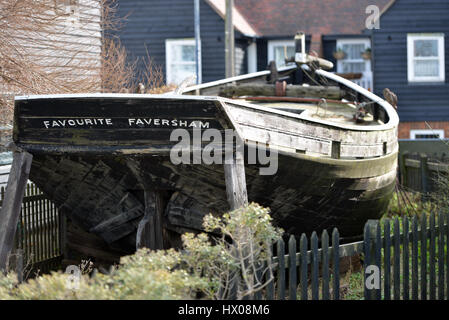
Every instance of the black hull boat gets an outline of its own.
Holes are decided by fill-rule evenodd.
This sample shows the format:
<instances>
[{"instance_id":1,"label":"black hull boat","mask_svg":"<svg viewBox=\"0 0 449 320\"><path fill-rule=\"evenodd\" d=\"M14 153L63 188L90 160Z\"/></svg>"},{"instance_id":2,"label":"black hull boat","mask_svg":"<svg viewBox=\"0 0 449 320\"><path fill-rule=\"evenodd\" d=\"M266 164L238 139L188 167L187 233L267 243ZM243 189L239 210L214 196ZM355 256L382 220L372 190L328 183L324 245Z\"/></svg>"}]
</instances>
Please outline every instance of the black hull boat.
<instances>
[{"instance_id":1,"label":"black hull boat","mask_svg":"<svg viewBox=\"0 0 449 320\"><path fill-rule=\"evenodd\" d=\"M33 155L30 179L70 218L87 231L99 236L112 247L130 248L139 243L142 231L138 228L148 211L161 213L149 230L158 239L163 238L164 244L156 247L173 246L175 235L202 229L202 219L207 213L222 214L230 209L224 166L218 161L205 163L204 154L222 159L229 144L236 153L237 145L226 140L226 132L233 132L243 144L244 168L248 200L270 208L275 223L289 234L298 234L337 227L344 237L353 237L362 234L363 225L369 219L378 219L387 207L395 185L398 147L397 140L398 117L394 108L381 98L345 79L317 68L309 71L313 82L292 85L283 82L302 67L297 65L278 70L260 72L187 88L182 94L90 94L27 96L15 97L14 143ZM188 155L173 149L180 146L183 131L193 139L182 145L190 147ZM199 144L194 141L195 134L202 139ZM217 135L213 140L206 132ZM181 132L173 139L175 130Z\"/></svg>"}]
</instances>

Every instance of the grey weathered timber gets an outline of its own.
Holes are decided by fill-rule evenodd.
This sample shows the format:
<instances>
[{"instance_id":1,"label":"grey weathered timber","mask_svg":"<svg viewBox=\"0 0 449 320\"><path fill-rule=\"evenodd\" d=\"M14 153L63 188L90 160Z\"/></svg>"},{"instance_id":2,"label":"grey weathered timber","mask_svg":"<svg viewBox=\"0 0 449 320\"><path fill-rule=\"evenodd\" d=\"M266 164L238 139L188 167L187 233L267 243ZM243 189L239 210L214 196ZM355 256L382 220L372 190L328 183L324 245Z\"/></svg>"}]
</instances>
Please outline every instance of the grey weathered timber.
<instances>
[{"instance_id":1,"label":"grey weathered timber","mask_svg":"<svg viewBox=\"0 0 449 320\"><path fill-rule=\"evenodd\" d=\"M423 195L423 197L424 201L427 197L427 195L425 195L429 192L428 173L428 156L424 154L421 154L420 160L421 178L421 188Z\"/></svg>"},{"instance_id":2,"label":"grey weathered timber","mask_svg":"<svg viewBox=\"0 0 449 320\"><path fill-rule=\"evenodd\" d=\"M330 297L329 292L329 255L328 257L329 251L329 236L327 232L327 230L323 230L321 241L322 245L322 276L323 280L322 291L322 299L325 300L329 300Z\"/></svg>"},{"instance_id":3,"label":"grey weathered timber","mask_svg":"<svg viewBox=\"0 0 449 320\"><path fill-rule=\"evenodd\" d=\"M378 221L374 220L368 220L365 225L364 234L364 248L365 258L364 263L365 277L365 281L371 273L366 273L367 267L373 265L379 266L379 260L378 249L380 248L378 240L378 236L379 226ZM378 295L380 290L376 290L375 288L370 289L364 286L366 300L375 300Z\"/></svg>"},{"instance_id":4,"label":"grey weathered timber","mask_svg":"<svg viewBox=\"0 0 449 320\"><path fill-rule=\"evenodd\" d=\"M421 300L427 300L427 225L426 220L427 218L425 214L422 214L421 219L421 226L420 230L421 242L421 249L420 247L421 255L421 265L420 269L421 273L420 281L421 285Z\"/></svg>"},{"instance_id":5,"label":"grey weathered timber","mask_svg":"<svg viewBox=\"0 0 449 320\"><path fill-rule=\"evenodd\" d=\"M266 299L269 300L273 300L274 298L275 292L274 294L275 279L273 273L274 270L270 268L265 274L265 281L267 282L266 293ZM273 246L270 246L270 249L269 256L267 259L266 264L267 266L272 264L272 258Z\"/></svg>"},{"instance_id":6,"label":"grey weathered timber","mask_svg":"<svg viewBox=\"0 0 449 320\"><path fill-rule=\"evenodd\" d=\"M404 234L403 241L403 258L402 262L403 268L403 299L405 300L409 300L410 296L410 289L409 285L410 281L410 271L409 267L410 265L409 256L410 258L409 251L409 219L407 218L403 220L403 236Z\"/></svg>"},{"instance_id":7,"label":"grey weathered timber","mask_svg":"<svg viewBox=\"0 0 449 320\"><path fill-rule=\"evenodd\" d=\"M288 243L289 269L289 300L296 300L297 298L297 292L296 294L297 286L297 278L296 257L296 251L297 253L296 245L296 241L295 236L291 235Z\"/></svg>"},{"instance_id":8,"label":"grey weathered timber","mask_svg":"<svg viewBox=\"0 0 449 320\"><path fill-rule=\"evenodd\" d=\"M242 152L236 151L234 159L225 160L224 169L226 186L226 190L228 202L230 206L231 210L234 210L247 205L248 203L248 198L246 186L245 167L244 160L244 156Z\"/></svg>"},{"instance_id":9,"label":"grey weathered timber","mask_svg":"<svg viewBox=\"0 0 449 320\"><path fill-rule=\"evenodd\" d=\"M436 266L435 253L436 248L435 237L435 215L433 211L430 216L429 227L430 234L429 251L429 299L431 300L435 300L436 298L436 271L435 264Z\"/></svg>"},{"instance_id":10,"label":"grey weathered timber","mask_svg":"<svg viewBox=\"0 0 449 320\"><path fill-rule=\"evenodd\" d=\"M318 256L318 240L317 233L313 231L311 238L312 261L311 266L311 277L312 283L311 287L312 291L312 300L318 300L319 298L318 277L319 279Z\"/></svg>"},{"instance_id":11,"label":"grey weathered timber","mask_svg":"<svg viewBox=\"0 0 449 320\"><path fill-rule=\"evenodd\" d=\"M142 248L147 247L145 248L155 249L155 245L156 241L155 236L155 227L154 223L155 211L155 193L145 188L144 192L145 202L145 213L143 218L139 223L136 236L136 249Z\"/></svg>"},{"instance_id":12,"label":"grey weathered timber","mask_svg":"<svg viewBox=\"0 0 449 320\"><path fill-rule=\"evenodd\" d=\"M308 275L307 277L308 269L308 262L307 258L308 244L307 238L305 234L302 234L300 240L300 251L301 255L300 266L300 276L301 296L301 300L308 300Z\"/></svg>"},{"instance_id":13,"label":"grey weathered timber","mask_svg":"<svg viewBox=\"0 0 449 320\"><path fill-rule=\"evenodd\" d=\"M276 96L276 86L273 84L242 84L238 85L234 84L227 84L220 87L219 95L227 97L246 96ZM285 96L290 97L314 97L319 96L328 99L340 99L345 93L338 87L311 86L307 87L299 85L286 85Z\"/></svg>"},{"instance_id":14,"label":"grey weathered timber","mask_svg":"<svg viewBox=\"0 0 449 320\"><path fill-rule=\"evenodd\" d=\"M334 227L332 234L332 249L333 257L332 261L333 265L333 300L339 300L340 296L340 288L339 259L340 255L339 250L339 234L338 230Z\"/></svg>"},{"instance_id":15,"label":"grey weathered timber","mask_svg":"<svg viewBox=\"0 0 449 320\"><path fill-rule=\"evenodd\" d=\"M376 266L381 270L382 264L382 260L381 262L382 256L382 240L381 229L381 225L378 220L376 224L377 225L375 229L376 235L374 239L375 241L375 248L374 261ZM381 282L379 282L379 287L376 291L376 298L377 300L381 300L382 293L381 290Z\"/></svg>"},{"instance_id":16,"label":"grey weathered timber","mask_svg":"<svg viewBox=\"0 0 449 320\"><path fill-rule=\"evenodd\" d=\"M31 167L32 159L33 158L31 154L25 151L15 151L13 155L13 161L4 200L2 206L0 213L0 270L6 270L7 266L8 256L11 252L14 241L14 238L21 209L22 201Z\"/></svg>"},{"instance_id":17,"label":"grey weathered timber","mask_svg":"<svg viewBox=\"0 0 449 320\"><path fill-rule=\"evenodd\" d=\"M145 247L153 250L162 249L164 248L163 233L163 211L164 213L163 197L160 191L149 190L146 186L144 191L145 201L145 214L138 226L136 238L136 249Z\"/></svg>"},{"instance_id":18,"label":"grey weathered timber","mask_svg":"<svg viewBox=\"0 0 449 320\"><path fill-rule=\"evenodd\" d=\"M414 300L418 300L418 282L419 277L418 264L418 240L419 236L418 229L418 223L417 216L415 215L412 220L412 299Z\"/></svg>"},{"instance_id":19,"label":"grey weathered timber","mask_svg":"<svg viewBox=\"0 0 449 320\"><path fill-rule=\"evenodd\" d=\"M281 238L277 243L277 252L279 257L278 264L278 269L277 273L278 277L277 288L278 292L277 293L277 299L280 300L285 300L285 246L284 242Z\"/></svg>"},{"instance_id":20,"label":"grey weathered timber","mask_svg":"<svg viewBox=\"0 0 449 320\"><path fill-rule=\"evenodd\" d=\"M444 280L444 273L445 275L444 266L444 243L445 245L444 236L445 232L444 231L444 216L442 212L440 211L438 215L438 299L440 300L444 300L444 294L445 296L444 287L445 289ZM449 273L449 270L445 271Z\"/></svg>"},{"instance_id":21,"label":"grey weathered timber","mask_svg":"<svg viewBox=\"0 0 449 320\"><path fill-rule=\"evenodd\" d=\"M400 234L399 221L397 217L394 220L393 230L394 236L394 254L393 277L393 281L394 299L396 300L400 300L400 291L401 293L400 286L400 258L401 254L400 249Z\"/></svg>"},{"instance_id":22,"label":"grey weathered timber","mask_svg":"<svg viewBox=\"0 0 449 320\"><path fill-rule=\"evenodd\" d=\"M386 300L390 300L391 298L391 264L390 260L391 254L391 249L390 226L390 220L386 219L384 223L384 235L385 239L384 246L384 268L385 272L384 277L384 299Z\"/></svg>"},{"instance_id":23,"label":"grey weathered timber","mask_svg":"<svg viewBox=\"0 0 449 320\"><path fill-rule=\"evenodd\" d=\"M334 228L333 237L333 248L328 248L328 239L326 230L322 235L322 249L318 249L318 238L316 232L312 233L310 240L310 249L308 245L308 239L305 234L301 235L299 250L295 260L291 259L294 250L292 236L289 242L289 251L287 255L278 250L278 256L273 258L274 265L289 269L290 290L295 282L296 268L300 266L300 287L301 299L308 300L308 290L310 285L312 301L319 299L318 287L322 284L322 299L329 299L329 276L327 271L329 259L332 255L334 267L334 288L338 288L338 275L340 259L358 254L364 253L364 282L371 280L366 284L375 284L375 278L367 279L372 273L366 272L369 266L376 265L387 280L384 284L384 299L407 300L411 298L415 300L428 298L426 293L420 295L419 290L429 292L429 299L444 299L446 285L444 281L445 255L447 251L445 241L447 227L444 222L445 216L440 213L438 223L434 223L435 217L430 217L428 230L425 225L426 218L421 218L419 225L417 216L413 216L411 225L409 229L409 218L404 217L402 226L404 232L400 232L399 219L394 219L392 225L393 235L390 230L391 225L390 220L386 220L383 226L384 235L382 236L381 224L376 220L370 220L365 224L363 241L345 244L341 246L338 243L338 232ZM375 287L365 286L364 296L366 300L382 300L382 287ZM320 280L318 268L321 262L322 276ZM339 299L338 291L334 289L334 299ZM384 250L384 260L382 266L382 246ZM282 275L278 273L277 283ZM427 262L423 255L430 257ZM440 269L436 275L436 265ZM295 297L290 292L290 300ZM412 280L410 293L410 274ZM411 272L409 258L412 262ZM284 264L288 258L288 265ZM420 224L422 229L418 229ZM427 241L431 245L426 245ZM438 241L438 251L436 247Z\"/></svg>"},{"instance_id":24,"label":"grey weathered timber","mask_svg":"<svg viewBox=\"0 0 449 320\"><path fill-rule=\"evenodd\" d=\"M371 265L371 232L370 228L368 224L365 224L364 231L364 256L365 254L364 261L364 280L366 283L368 275L367 271L367 267ZM371 299L371 290L368 289L366 285L364 287L364 299L367 300Z\"/></svg>"}]
</instances>

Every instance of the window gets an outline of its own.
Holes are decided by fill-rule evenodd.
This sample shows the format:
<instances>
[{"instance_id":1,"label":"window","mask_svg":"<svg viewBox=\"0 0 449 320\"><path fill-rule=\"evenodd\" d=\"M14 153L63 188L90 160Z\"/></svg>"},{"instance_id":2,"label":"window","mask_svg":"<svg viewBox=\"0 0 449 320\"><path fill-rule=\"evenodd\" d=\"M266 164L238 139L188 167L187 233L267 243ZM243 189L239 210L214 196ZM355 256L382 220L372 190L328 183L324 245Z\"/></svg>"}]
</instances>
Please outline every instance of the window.
<instances>
[{"instance_id":1,"label":"window","mask_svg":"<svg viewBox=\"0 0 449 320\"><path fill-rule=\"evenodd\" d=\"M429 129L431 130L411 130L410 133L410 138L413 139L444 139L444 130L435 130Z\"/></svg>"},{"instance_id":2,"label":"window","mask_svg":"<svg viewBox=\"0 0 449 320\"><path fill-rule=\"evenodd\" d=\"M195 39L177 39L175 40L166 40L166 76L167 84L180 84L183 80L192 75L196 75L195 48Z\"/></svg>"},{"instance_id":3,"label":"window","mask_svg":"<svg viewBox=\"0 0 449 320\"><path fill-rule=\"evenodd\" d=\"M444 82L445 78L444 43L444 34L409 34L407 38L408 48L408 82L427 82L431 81Z\"/></svg>"},{"instance_id":4,"label":"window","mask_svg":"<svg viewBox=\"0 0 449 320\"><path fill-rule=\"evenodd\" d=\"M342 73L359 73L370 72L371 66L371 60L365 60L362 56L366 49L370 48L370 43L369 39L341 39L337 41L337 49L341 49L345 53L345 57L337 61L337 72Z\"/></svg>"},{"instance_id":5,"label":"window","mask_svg":"<svg viewBox=\"0 0 449 320\"><path fill-rule=\"evenodd\" d=\"M285 60L286 58L290 58L295 56L295 46L294 41L282 40L273 40L268 42L268 64L271 61L275 61L278 68L286 65Z\"/></svg>"}]
</instances>

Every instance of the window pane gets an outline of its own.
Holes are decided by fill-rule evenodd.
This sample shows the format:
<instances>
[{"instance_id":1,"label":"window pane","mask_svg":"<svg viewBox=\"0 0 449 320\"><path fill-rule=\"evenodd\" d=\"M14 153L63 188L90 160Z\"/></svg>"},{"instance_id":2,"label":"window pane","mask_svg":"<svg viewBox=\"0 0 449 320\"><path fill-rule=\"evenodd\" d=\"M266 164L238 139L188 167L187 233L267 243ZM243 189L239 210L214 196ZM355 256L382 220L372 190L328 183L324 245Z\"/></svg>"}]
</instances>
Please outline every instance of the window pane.
<instances>
[{"instance_id":1,"label":"window pane","mask_svg":"<svg viewBox=\"0 0 449 320\"><path fill-rule=\"evenodd\" d=\"M361 73L365 71L365 63L363 62L344 62L343 60L342 65L342 73Z\"/></svg>"},{"instance_id":2,"label":"window pane","mask_svg":"<svg viewBox=\"0 0 449 320\"><path fill-rule=\"evenodd\" d=\"M188 77L195 74L196 70L195 69L195 64L181 65L173 63L172 65L171 63L171 82L175 84L178 84Z\"/></svg>"},{"instance_id":3,"label":"window pane","mask_svg":"<svg viewBox=\"0 0 449 320\"><path fill-rule=\"evenodd\" d=\"M171 57L173 61L182 62L194 62L195 60L195 46L193 45L187 45L173 44L172 47L172 57Z\"/></svg>"},{"instance_id":4,"label":"window pane","mask_svg":"<svg viewBox=\"0 0 449 320\"><path fill-rule=\"evenodd\" d=\"M183 45L182 48L182 61L186 61L185 62L189 61L194 62L195 60L195 46L191 45Z\"/></svg>"},{"instance_id":5,"label":"window pane","mask_svg":"<svg viewBox=\"0 0 449 320\"><path fill-rule=\"evenodd\" d=\"M437 57L438 55L438 41L436 40L415 40L414 43L415 57Z\"/></svg>"},{"instance_id":6,"label":"window pane","mask_svg":"<svg viewBox=\"0 0 449 320\"><path fill-rule=\"evenodd\" d=\"M294 56L295 54L295 47L293 46L274 46L274 56L277 67L284 66L285 66L285 58L290 58ZM285 56L286 53L286 57Z\"/></svg>"},{"instance_id":7,"label":"window pane","mask_svg":"<svg viewBox=\"0 0 449 320\"><path fill-rule=\"evenodd\" d=\"M358 44L343 44L342 49L346 54L345 60L346 59L362 59L361 53L365 51L365 45L362 43Z\"/></svg>"},{"instance_id":8,"label":"window pane","mask_svg":"<svg viewBox=\"0 0 449 320\"><path fill-rule=\"evenodd\" d=\"M436 58L435 60L415 60L414 63L415 76L418 77L438 77L439 75L439 62Z\"/></svg>"},{"instance_id":9,"label":"window pane","mask_svg":"<svg viewBox=\"0 0 449 320\"><path fill-rule=\"evenodd\" d=\"M415 139L439 139L440 137L440 135L438 134L416 134L415 137Z\"/></svg>"}]
</instances>

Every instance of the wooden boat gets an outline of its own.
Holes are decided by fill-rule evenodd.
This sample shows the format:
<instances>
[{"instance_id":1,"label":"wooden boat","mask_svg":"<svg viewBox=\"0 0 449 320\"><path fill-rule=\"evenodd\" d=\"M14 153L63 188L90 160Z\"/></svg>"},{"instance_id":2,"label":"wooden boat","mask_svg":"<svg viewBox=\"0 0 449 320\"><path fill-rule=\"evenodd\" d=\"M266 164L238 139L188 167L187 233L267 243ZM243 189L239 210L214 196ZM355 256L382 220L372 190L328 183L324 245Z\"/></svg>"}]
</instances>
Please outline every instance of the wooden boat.
<instances>
[{"instance_id":1,"label":"wooden boat","mask_svg":"<svg viewBox=\"0 0 449 320\"><path fill-rule=\"evenodd\" d=\"M347 80L318 68L312 69L299 64L272 71L264 71L186 88L182 95L120 94L76 94L27 96L15 97L14 143L34 156L30 177L58 207L85 230L101 237L112 247L132 249L142 236L137 231L145 212L150 212L153 223L149 227L154 241L164 240L154 247L173 246L176 235L184 232L201 230L202 219L207 213L221 214L229 210L223 164L175 164L170 161L170 151L177 142L169 139L174 129L214 128L222 132L226 129L234 129L245 143L245 174L248 200L270 208L275 223L289 234L298 234L337 227L344 237L360 236L365 221L380 218L388 204L395 185L398 147L397 138L398 117L394 108L383 99ZM259 169L265 166L259 162L250 164L246 161L251 148L264 145L278 155L278 171L273 175L261 175ZM297 72L302 72L305 80L298 85L286 84Z\"/></svg>"}]
</instances>

